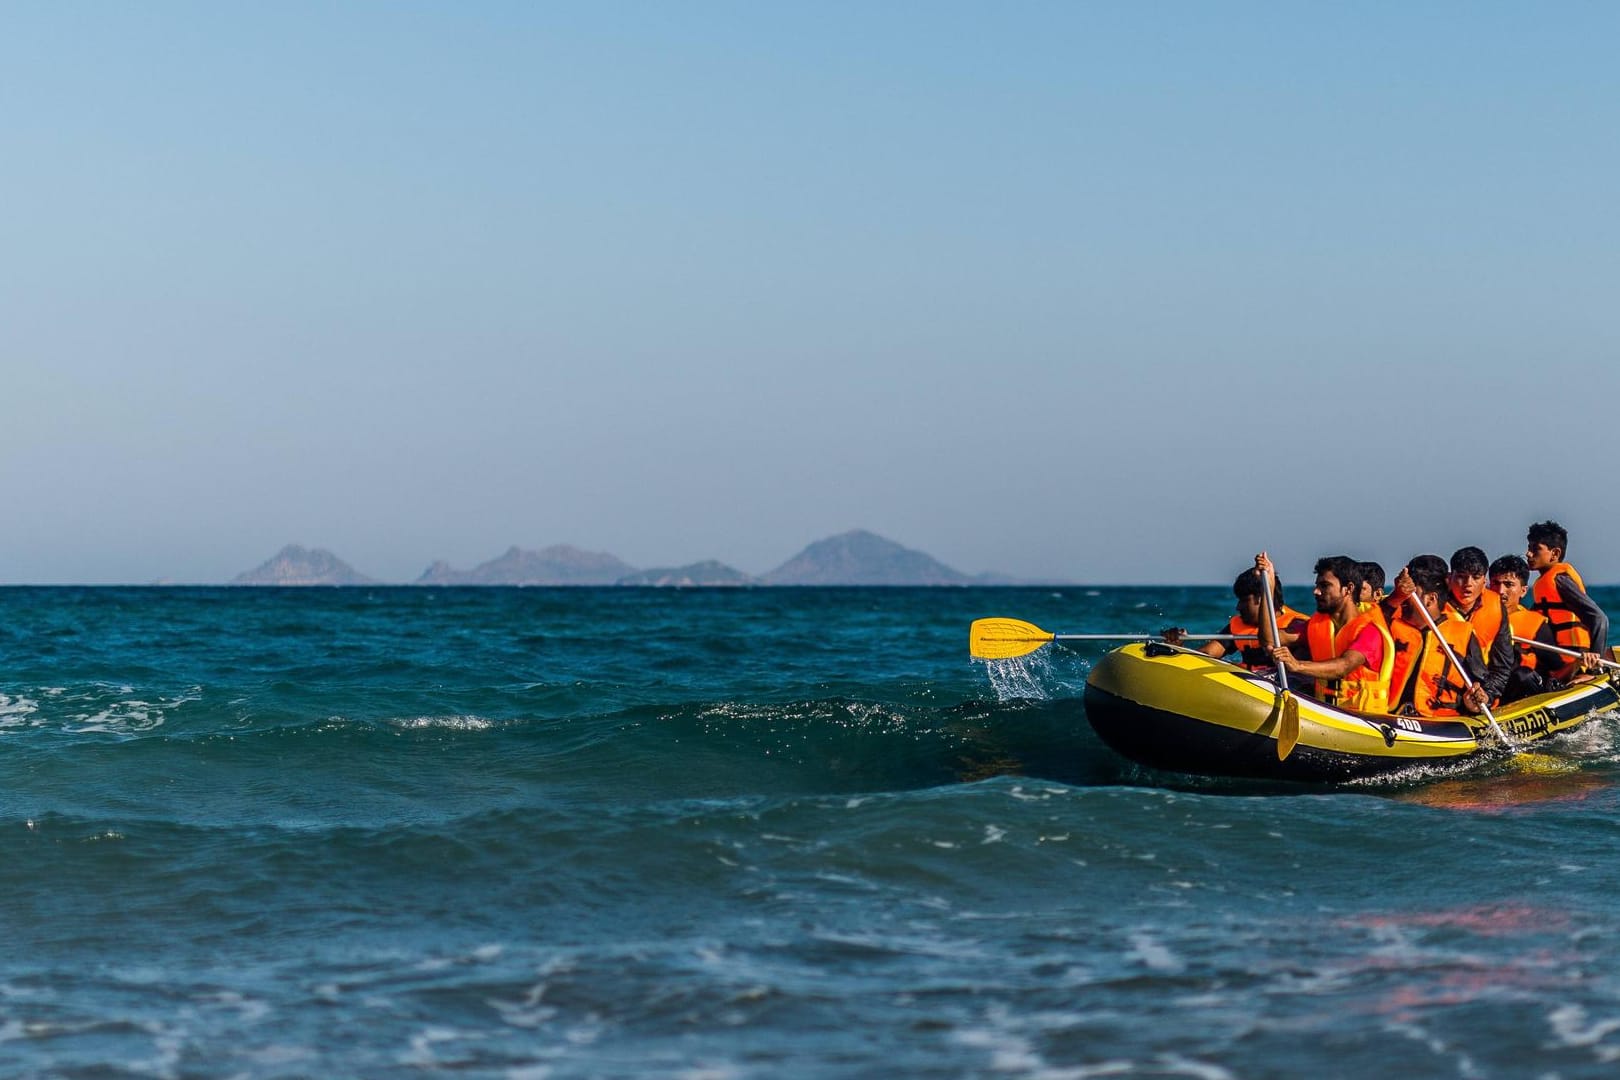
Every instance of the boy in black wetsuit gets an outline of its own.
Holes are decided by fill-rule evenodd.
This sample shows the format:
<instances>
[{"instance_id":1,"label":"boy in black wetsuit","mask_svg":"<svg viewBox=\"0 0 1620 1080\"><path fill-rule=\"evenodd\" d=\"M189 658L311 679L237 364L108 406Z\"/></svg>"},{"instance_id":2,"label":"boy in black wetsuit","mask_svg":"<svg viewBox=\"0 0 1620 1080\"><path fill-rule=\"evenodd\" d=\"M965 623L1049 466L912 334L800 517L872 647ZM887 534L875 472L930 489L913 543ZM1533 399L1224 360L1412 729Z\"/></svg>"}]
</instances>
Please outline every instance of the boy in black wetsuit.
<instances>
[{"instance_id":1,"label":"boy in black wetsuit","mask_svg":"<svg viewBox=\"0 0 1620 1080\"><path fill-rule=\"evenodd\" d=\"M1583 653L1578 659L1552 654L1558 666L1549 668L1549 676L1560 681L1569 681L1584 672L1595 672L1601 667L1600 660L1607 651L1608 618L1586 592L1580 575L1565 561L1568 541L1566 530L1553 520L1531 524L1527 533L1527 562L1530 569L1539 572L1532 590L1532 609L1548 617L1559 645Z\"/></svg>"}]
</instances>

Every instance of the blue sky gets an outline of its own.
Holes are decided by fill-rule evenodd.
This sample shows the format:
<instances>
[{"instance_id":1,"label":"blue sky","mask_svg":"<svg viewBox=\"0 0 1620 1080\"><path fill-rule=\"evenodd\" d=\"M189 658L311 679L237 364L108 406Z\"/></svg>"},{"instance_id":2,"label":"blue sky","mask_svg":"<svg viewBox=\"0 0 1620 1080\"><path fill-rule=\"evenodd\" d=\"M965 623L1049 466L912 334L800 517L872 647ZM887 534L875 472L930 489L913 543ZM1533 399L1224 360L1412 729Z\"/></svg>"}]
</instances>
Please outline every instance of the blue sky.
<instances>
[{"instance_id":1,"label":"blue sky","mask_svg":"<svg viewBox=\"0 0 1620 1080\"><path fill-rule=\"evenodd\" d=\"M370 575L408 581L437 557L467 567L507 548L569 542L650 567L714 557L753 573L770 569L819 536L864 526L962 568L1094 582L1227 582L1263 545L1294 580L1328 551L1398 563L1417 551L1518 550L1529 520L1559 518L1588 579L1620 581L1620 513L1607 473L1619 354L1620 8L1604 4L688 3L7 5L0 60L0 352L7 422L0 426L0 482L11 521L0 544L0 581L221 581L292 541L330 548Z\"/></svg>"}]
</instances>

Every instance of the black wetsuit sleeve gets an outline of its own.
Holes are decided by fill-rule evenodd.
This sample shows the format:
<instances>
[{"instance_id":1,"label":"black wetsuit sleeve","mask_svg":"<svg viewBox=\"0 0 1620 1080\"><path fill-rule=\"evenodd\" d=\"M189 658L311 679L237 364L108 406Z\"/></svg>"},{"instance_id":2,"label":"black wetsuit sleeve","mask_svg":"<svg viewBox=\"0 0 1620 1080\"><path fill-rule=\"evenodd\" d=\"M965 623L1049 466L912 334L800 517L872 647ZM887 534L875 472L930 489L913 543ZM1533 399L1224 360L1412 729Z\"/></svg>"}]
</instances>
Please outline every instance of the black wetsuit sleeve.
<instances>
[{"instance_id":1,"label":"black wetsuit sleeve","mask_svg":"<svg viewBox=\"0 0 1620 1080\"><path fill-rule=\"evenodd\" d=\"M1503 616L1494 639L1488 644L1489 652L1487 671L1479 680L1486 690L1488 698L1495 700L1502 696L1513 670L1518 665L1518 651L1512 640L1512 629L1504 608Z\"/></svg>"},{"instance_id":2,"label":"black wetsuit sleeve","mask_svg":"<svg viewBox=\"0 0 1620 1080\"><path fill-rule=\"evenodd\" d=\"M1424 649L1430 633L1428 629L1420 629L1418 640L1410 645L1412 654L1404 685L1401 690L1398 700L1391 703L1393 712L1406 710L1411 716L1420 674L1417 668L1421 661ZM1396 642L1397 651L1402 643Z\"/></svg>"},{"instance_id":3,"label":"black wetsuit sleeve","mask_svg":"<svg viewBox=\"0 0 1620 1080\"><path fill-rule=\"evenodd\" d=\"M1561 600L1569 607L1588 630L1591 638L1590 650L1600 654L1607 654L1608 619L1606 615L1584 591L1565 574L1561 574L1554 580Z\"/></svg>"},{"instance_id":4,"label":"black wetsuit sleeve","mask_svg":"<svg viewBox=\"0 0 1620 1080\"><path fill-rule=\"evenodd\" d=\"M1489 671L1477 636L1470 636L1467 648L1466 655L1462 658L1464 666L1472 680L1484 687L1489 698L1493 700L1499 696L1500 691L1492 689L1491 679L1495 672L1495 663L1489 664ZM1507 680L1506 676L1511 673L1511 668L1502 668L1503 675L1501 682L1505 685ZM1511 651L1511 635L1509 631L1509 647Z\"/></svg>"},{"instance_id":5,"label":"black wetsuit sleeve","mask_svg":"<svg viewBox=\"0 0 1620 1080\"><path fill-rule=\"evenodd\" d=\"M1538 657L1537 670L1543 674L1565 662L1565 658L1559 653L1544 649L1532 649L1531 651ZM1557 636L1552 623L1548 620L1543 620L1537 630L1534 640L1545 645L1558 646Z\"/></svg>"}]
</instances>

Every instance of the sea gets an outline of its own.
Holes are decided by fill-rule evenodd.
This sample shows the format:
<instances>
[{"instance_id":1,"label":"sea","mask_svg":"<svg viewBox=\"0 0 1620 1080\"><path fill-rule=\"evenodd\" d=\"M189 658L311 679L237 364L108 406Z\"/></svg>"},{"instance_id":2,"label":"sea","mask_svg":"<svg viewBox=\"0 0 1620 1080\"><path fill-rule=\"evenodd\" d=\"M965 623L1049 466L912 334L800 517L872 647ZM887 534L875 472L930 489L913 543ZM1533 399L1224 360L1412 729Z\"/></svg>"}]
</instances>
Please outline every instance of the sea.
<instances>
[{"instance_id":1,"label":"sea","mask_svg":"<svg viewBox=\"0 0 1620 1080\"><path fill-rule=\"evenodd\" d=\"M1266 785L1151 772L1117 756L1091 733L1080 695L1104 642L987 664L968 657L968 623L994 614L1076 634L1218 629L1232 605L1226 588L7 588L0 602L0 1077L774 1077L1609 1077L1620 1073L1620 720L1603 716L1547 747L1532 769L1507 761L1338 788Z\"/></svg>"}]
</instances>

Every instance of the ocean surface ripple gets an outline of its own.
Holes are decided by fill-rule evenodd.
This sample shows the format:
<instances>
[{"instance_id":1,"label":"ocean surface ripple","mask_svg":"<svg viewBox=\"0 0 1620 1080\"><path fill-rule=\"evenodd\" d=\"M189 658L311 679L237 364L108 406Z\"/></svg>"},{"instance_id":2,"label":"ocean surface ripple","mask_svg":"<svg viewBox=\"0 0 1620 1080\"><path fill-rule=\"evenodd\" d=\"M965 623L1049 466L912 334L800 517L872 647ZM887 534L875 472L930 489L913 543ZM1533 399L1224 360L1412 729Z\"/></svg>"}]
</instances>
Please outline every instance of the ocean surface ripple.
<instances>
[{"instance_id":1,"label":"ocean surface ripple","mask_svg":"<svg viewBox=\"0 0 1620 1080\"><path fill-rule=\"evenodd\" d=\"M1153 773L1115 756L1090 733L1078 695L1103 644L988 665L967 659L967 623L983 615L1014 615L1056 630L1114 633L1219 625L1231 605L1224 589L0 589L0 890L11 944L0 961L0 1073L75 1076L906 1077L1610 1076L1620 1065L1620 754L1614 718L1603 718L1548 748L1557 768L1488 767L1339 789L1263 786Z\"/></svg>"}]
</instances>

